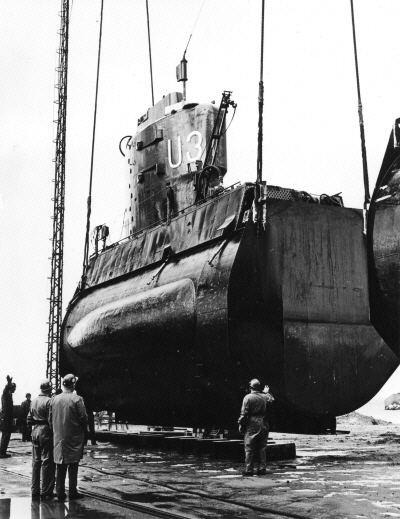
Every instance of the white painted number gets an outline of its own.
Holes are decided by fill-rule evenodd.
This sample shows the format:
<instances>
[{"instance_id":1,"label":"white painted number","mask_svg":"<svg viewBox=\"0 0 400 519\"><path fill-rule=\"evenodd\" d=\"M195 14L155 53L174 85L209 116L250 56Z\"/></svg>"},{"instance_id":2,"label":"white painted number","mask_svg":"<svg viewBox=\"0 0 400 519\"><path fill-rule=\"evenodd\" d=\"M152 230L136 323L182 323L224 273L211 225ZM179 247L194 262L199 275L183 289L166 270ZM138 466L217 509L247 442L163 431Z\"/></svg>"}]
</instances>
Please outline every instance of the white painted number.
<instances>
[{"instance_id":1,"label":"white painted number","mask_svg":"<svg viewBox=\"0 0 400 519\"><path fill-rule=\"evenodd\" d=\"M202 150L201 146L202 140L202 134L198 131L193 131L188 135L187 139L187 143L190 143L192 137L194 136L198 138L198 143L197 141L194 145L195 149L199 151L195 157L191 157L189 151L186 154L188 162L194 162L197 160L199 160L202 154Z\"/></svg>"},{"instance_id":2,"label":"white painted number","mask_svg":"<svg viewBox=\"0 0 400 519\"><path fill-rule=\"evenodd\" d=\"M169 164L172 169L179 167L182 162L182 160L181 139L179 135L178 138L178 162L174 164L172 162L171 139L168 139L168 158Z\"/></svg>"},{"instance_id":3,"label":"white painted number","mask_svg":"<svg viewBox=\"0 0 400 519\"><path fill-rule=\"evenodd\" d=\"M198 131L192 131L187 137L186 142L190 144L192 137L196 137L198 139L194 143L194 147L197 152L196 156L192 157L189 151L186 152L186 157L188 162L194 162L200 159L203 151L201 146L202 142L202 134ZM182 161L182 145L180 135L177 138L177 143L178 155L177 162L173 164L172 157L172 148L171 139L168 139L168 156L169 166L173 169L177 168L181 165Z\"/></svg>"}]
</instances>

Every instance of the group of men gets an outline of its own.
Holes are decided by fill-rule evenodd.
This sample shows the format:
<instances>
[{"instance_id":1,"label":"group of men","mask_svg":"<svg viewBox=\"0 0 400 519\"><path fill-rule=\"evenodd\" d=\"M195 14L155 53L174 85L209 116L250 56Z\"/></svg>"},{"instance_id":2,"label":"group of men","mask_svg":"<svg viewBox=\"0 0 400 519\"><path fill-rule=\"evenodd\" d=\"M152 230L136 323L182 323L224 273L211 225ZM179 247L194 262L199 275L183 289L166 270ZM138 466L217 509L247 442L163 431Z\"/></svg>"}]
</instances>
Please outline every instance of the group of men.
<instances>
[{"instance_id":1,"label":"group of men","mask_svg":"<svg viewBox=\"0 0 400 519\"><path fill-rule=\"evenodd\" d=\"M88 418L83 399L76 394L75 388L77 377L71 374L64 377L62 391L51 397L52 386L49 380L45 380L41 383L39 396L28 404L29 412L27 413L26 430L32 429L32 499L48 499L56 496L61 502L66 498L65 483L67 470L69 475L69 499L78 499L84 496L77 491L78 464L82 457ZM261 385L258 379L251 379L250 384L250 393L244 397L239 420L239 428L244 434L245 458L246 468L242 475L247 476L254 476L254 466L257 465L257 475L266 475L266 450L269 430L266 418L267 406L273 399L267 386L261 392ZM0 458L9 457L6 452L11 433L13 416L12 411L13 403L12 396L17 386L8 375L7 384L3 392L2 399L3 430L0 447ZM53 493L56 479L56 494Z\"/></svg>"},{"instance_id":2,"label":"group of men","mask_svg":"<svg viewBox=\"0 0 400 519\"><path fill-rule=\"evenodd\" d=\"M32 499L50 499L56 496L60 502L66 500L65 483L67 471L69 476L69 499L79 499L84 496L77 491L78 464L83 455L88 419L83 399L76 394L75 387L78 378L70 374L64 377L62 384L62 390L51 396L52 389L50 381L46 379L41 383L39 396L30 402L30 407L27 417L27 429L31 428L32 444ZM0 452L0 458L10 457L6 452L11 433L13 417L12 408L13 403L12 396L17 386L7 375L7 383L2 396L2 415L3 419ZM53 492L56 486L56 494Z\"/></svg>"}]
</instances>

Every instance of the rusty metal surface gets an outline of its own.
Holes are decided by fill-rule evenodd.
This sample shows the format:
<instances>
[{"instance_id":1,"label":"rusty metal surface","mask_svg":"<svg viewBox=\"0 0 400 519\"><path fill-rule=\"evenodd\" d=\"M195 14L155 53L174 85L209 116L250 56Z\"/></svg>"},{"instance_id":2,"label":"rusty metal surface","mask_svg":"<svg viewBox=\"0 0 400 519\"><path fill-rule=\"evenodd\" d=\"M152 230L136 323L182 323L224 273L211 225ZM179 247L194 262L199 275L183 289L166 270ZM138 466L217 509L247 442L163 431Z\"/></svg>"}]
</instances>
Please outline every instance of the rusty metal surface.
<instances>
[{"instance_id":1,"label":"rusty metal surface","mask_svg":"<svg viewBox=\"0 0 400 519\"><path fill-rule=\"evenodd\" d=\"M246 186L244 185L226 193L199 206L188 209L185 213L174 218L168 224L162 223L152 229L137 236L113 249L108 250L96 258L92 258L87 276L87 282L89 287L112 280L141 268L154 264L161 260L166 246L170 246L172 253L177 254L222 236L223 232L220 228L228 217L237 216Z\"/></svg>"},{"instance_id":2,"label":"rusty metal surface","mask_svg":"<svg viewBox=\"0 0 400 519\"><path fill-rule=\"evenodd\" d=\"M400 150L398 146L399 138L399 127L400 119L397 119L394 128L396 133L391 132L387 148L372 199L369 213L368 228L368 257L370 272L370 289L371 321L384 339L398 357L400 356L400 216Z\"/></svg>"},{"instance_id":3,"label":"rusty metal surface","mask_svg":"<svg viewBox=\"0 0 400 519\"><path fill-rule=\"evenodd\" d=\"M189 345L193 340L195 328L195 296L193 282L189 279L183 279L122 298L96 308L87 314L74 327L68 336L68 345L80 356L98 359L112 358L116 355L122 355L126 358L134 358L144 349L152 349L154 354L161 348L168 347L172 341L165 341L166 337L173 336L177 343Z\"/></svg>"},{"instance_id":4,"label":"rusty metal surface","mask_svg":"<svg viewBox=\"0 0 400 519\"><path fill-rule=\"evenodd\" d=\"M151 123L146 122L139 126L138 132L129 143L126 158L128 197L126 210L129 216L128 235L168 217L167 188L173 189L173 213L178 212L193 204L196 199L196 192L193 188L194 171L196 170L196 160L204 160L206 146L211 136L218 109L212 104L187 105L180 103L174 105L174 110L166 115L169 101L165 98L149 110ZM224 134L221 138L218 154L218 165L226 168L226 138ZM188 166L192 168L189 172Z\"/></svg>"},{"instance_id":5,"label":"rusty metal surface","mask_svg":"<svg viewBox=\"0 0 400 519\"><path fill-rule=\"evenodd\" d=\"M267 227L259 255L248 253L258 247L250 228L246 229L230 279L230 343L240 363L240 368L268 380L273 393L292 408L304 413L335 415L347 413L366 403L380 388L398 365L397 359L369 323L368 281L365 240L362 231L362 217L359 211L291 202L269 201ZM257 362L261 364L257 371Z\"/></svg>"},{"instance_id":6,"label":"rusty metal surface","mask_svg":"<svg viewBox=\"0 0 400 519\"><path fill-rule=\"evenodd\" d=\"M254 190L250 185L239 189L183 215L101 255L93 262L89 282L91 286L71 306L64 322L62 362L63 372L72 371L80 375L85 399L96 407L117 410L119 416L137 422L200 426L220 424L233 425L249 379L255 376L267 381L280 404L300 415L321 417L347 413L369 400L380 388L398 365L397 359L369 323L367 264L361 214L355 210L269 199L267 229L257 238L252 220L241 226L244 210L250 207ZM231 214L239 225L220 237L218 230ZM165 243L171 244L172 255L164 265L160 258ZM162 308L174 303L175 309Z\"/></svg>"}]
</instances>

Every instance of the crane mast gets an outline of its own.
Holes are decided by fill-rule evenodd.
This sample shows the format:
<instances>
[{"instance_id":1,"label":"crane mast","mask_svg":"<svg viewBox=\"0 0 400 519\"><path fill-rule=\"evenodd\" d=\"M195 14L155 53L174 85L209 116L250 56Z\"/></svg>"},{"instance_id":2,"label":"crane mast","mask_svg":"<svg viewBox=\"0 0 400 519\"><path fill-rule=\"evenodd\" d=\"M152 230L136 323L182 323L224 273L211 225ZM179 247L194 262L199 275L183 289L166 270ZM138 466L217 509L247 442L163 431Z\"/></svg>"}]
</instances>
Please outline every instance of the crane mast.
<instances>
[{"instance_id":1,"label":"crane mast","mask_svg":"<svg viewBox=\"0 0 400 519\"><path fill-rule=\"evenodd\" d=\"M58 106L57 127L57 132L55 140L55 157L53 161L55 165L54 188L54 203L52 237L51 275L50 280L50 305L48 327L48 339L47 364L46 375L51 381L53 389L59 387L60 381L59 365L60 335L62 320L63 259L64 231L65 189L65 168L66 134L67 86L68 52L69 8L69 0L61 0L61 10L59 14L61 20L59 32L60 40L58 52L59 56L58 66L56 70L58 74L58 82L56 86L58 94L55 102Z\"/></svg>"}]
</instances>

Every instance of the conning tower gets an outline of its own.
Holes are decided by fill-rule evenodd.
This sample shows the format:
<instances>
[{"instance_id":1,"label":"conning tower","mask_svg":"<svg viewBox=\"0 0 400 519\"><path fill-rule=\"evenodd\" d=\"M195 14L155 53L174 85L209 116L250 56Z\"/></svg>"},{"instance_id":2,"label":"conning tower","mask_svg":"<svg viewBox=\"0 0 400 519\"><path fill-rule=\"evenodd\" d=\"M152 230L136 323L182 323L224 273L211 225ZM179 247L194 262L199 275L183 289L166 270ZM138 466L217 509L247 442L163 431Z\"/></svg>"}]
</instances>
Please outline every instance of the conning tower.
<instances>
[{"instance_id":1,"label":"conning tower","mask_svg":"<svg viewBox=\"0 0 400 519\"><path fill-rule=\"evenodd\" d=\"M131 235L160 221L194 204L201 196L196 186L199 174L206 156L207 145L213 140L219 140L219 145L215 162L219 169L221 175L210 184L211 189L219 186L226 171L227 160L226 141L223 122L216 135L215 128L219 112L218 108L212 104L201 104L183 101L181 93L175 92L164 97L144 114L138 121L138 132L126 144L128 196L126 211L129 216L129 222L126 226L127 235Z\"/></svg>"}]
</instances>

